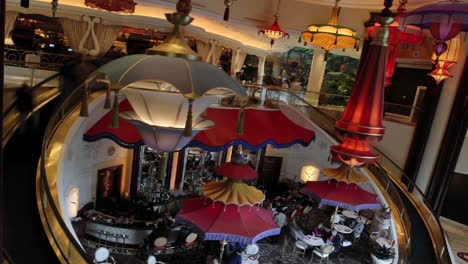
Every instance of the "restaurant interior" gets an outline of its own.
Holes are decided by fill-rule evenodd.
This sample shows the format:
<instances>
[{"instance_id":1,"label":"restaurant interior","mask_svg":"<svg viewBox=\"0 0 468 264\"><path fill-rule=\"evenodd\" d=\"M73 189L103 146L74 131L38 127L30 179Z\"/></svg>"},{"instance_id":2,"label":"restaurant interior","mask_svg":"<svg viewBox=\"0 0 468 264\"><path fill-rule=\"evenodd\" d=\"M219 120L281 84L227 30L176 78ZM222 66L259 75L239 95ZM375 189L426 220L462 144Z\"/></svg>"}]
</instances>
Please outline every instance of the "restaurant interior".
<instances>
[{"instance_id":1,"label":"restaurant interior","mask_svg":"<svg viewBox=\"0 0 468 264\"><path fill-rule=\"evenodd\" d=\"M21 4L8 0L5 12L3 138L5 162L5 195L22 192L14 188L14 175L33 174L24 206L7 199L5 212L22 211L5 215L6 225L21 222L22 230L7 227L2 252L7 263L27 263L39 256L39 263L160 263L259 264L278 263L464 263L468 258L466 244L453 237L468 235L466 205L454 206L453 201L464 196L460 186L466 183L466 128L467 66L468 2L454 0L435 2L381 1L363 0L367 6L351 0L321 2L313 0L278 1L195 1L73 0L45 2L21 0ZM317 20L298 31L295 26L303 7L316 7ZM26 257L15 234L24 234L40 245ZM23 145L37 150L35 154L17 164ZM249 17L262 12L261 19L269 17L267 24ZM34 211L34 226L22 216ZM444 124L448 128L434 135L430 132ZM32 234L38 225L42 229L39 235Z\"/></svg>"}]
</instances>

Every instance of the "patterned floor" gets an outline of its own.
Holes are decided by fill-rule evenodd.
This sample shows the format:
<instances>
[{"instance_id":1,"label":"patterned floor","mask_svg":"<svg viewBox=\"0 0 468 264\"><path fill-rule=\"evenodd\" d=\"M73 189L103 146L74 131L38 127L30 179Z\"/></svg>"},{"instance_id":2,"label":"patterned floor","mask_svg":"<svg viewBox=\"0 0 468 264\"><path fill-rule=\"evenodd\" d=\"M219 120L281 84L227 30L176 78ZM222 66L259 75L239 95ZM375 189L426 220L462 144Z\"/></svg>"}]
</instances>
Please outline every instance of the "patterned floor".
<instances>
[{"instance_id":1,"label":"patterned floor","mask_svg":"<svg viewBox=\"0 0 468 264\"><path fill-rule=\"evenodd\" d=\"M312 249L308 249L304 257L298 253L293 253L293 243L292 238L288 237L283 242L259 241L260 251L259 264L319 264L321 259L316 256L312 256ZM330 255L329 264L371 264L372 262L369 251L368 240L362 239L356 242L351 246L342 250L341 252L336 252ZM206 253L203 248L193 252L185 252L186 254L173 255L165 257L158 257L159 260L169 264L206 264ZM125 255L111 254L116 259L118 264L143 264L147 262L134 256L123 256ZM88 254L92 257L96 249L88 248Z\"/></svg>"},{"instance_id":2,"label":"patterned floor","mask_svg":"<svg viewBox=\"0 0 468 264\"><path fill-rule=\"evenodd\" d=\"M301 253L293 253L293 247L294 243L289 239L285 247L284 244L259 243L260 249L260 254L259 263L262 264L307 264L320 263L320 258L316 256L312 256L312 249L307 250L304 258ZM368 250L367 241L358 241L353 245L337 253L336 252L330 255L329 264L348 264L372 263Z\"/></svg>"}]
</instances>

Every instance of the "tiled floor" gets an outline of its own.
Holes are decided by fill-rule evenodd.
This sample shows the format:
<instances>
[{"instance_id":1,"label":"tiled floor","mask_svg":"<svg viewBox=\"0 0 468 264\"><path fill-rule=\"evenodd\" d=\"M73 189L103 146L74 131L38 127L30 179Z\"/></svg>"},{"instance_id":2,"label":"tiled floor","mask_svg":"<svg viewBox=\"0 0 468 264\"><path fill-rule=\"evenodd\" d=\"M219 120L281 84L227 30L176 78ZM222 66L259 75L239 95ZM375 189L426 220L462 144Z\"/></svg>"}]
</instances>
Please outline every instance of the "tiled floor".
<instances>
[{"instance_id":1,"label":"tiled floor","mask_svg":"<svg viewBox=\"0 0 468 264\"><path fill-rule=\"evenodd\" d=\"M458 253L463 252L468 253L468 226L461 224L445 218L441 217L440 220L441 223L448 239L452 250L453 256L457 264L467 264L468 261L464 260L457 255ZM468 259L468 255L467 256Z\"/></svg>"},{"instance_id":2,"label":"tiled floor","mask_svg":"<svg viewBox=\"0 0 468 264\"><path fill-rule=\"evenodd\" d=\"M258 260L259 264L319 264L321 259L315 256L311 259L312 250L307 250L304 258L300 253L293 253L293 246L294 244L289 237L286 243L270 243L266 241L262 241L258 242L260 249L260 255ZM358 241L353 245L344 249L340 252L331 254L328 264L372 264L368 250L368 241L364 240ZM169 264L206 264L206 257L203 247L197 252L193 252L179 256L172 256L168 259L164 257L159 257L157 259ZM112 254L120 264L143 264L147 262L134 256L125 256L114 254ZM88 252L91 258L95 249L88 248Z\"/></svg>"},{"instance_id":3,"label":"tiled floor","mask_svg":"<svg viewBox=\"0 0 468 264\"><path fill-rule=\"evenodd\" d=\"M261 249L260 252L259 264L311 264L320 263L320 259L316 256L312 256L312 250L307 250L304 258L300 253L293 253L293 242L290 240L284 248L281 244L259 243ZM349 247L344 249L340 252L331 254L329 262L331 264L348 264L372 263L368 249L368 241L361 240Z\"/></svg>"}]
</instances>

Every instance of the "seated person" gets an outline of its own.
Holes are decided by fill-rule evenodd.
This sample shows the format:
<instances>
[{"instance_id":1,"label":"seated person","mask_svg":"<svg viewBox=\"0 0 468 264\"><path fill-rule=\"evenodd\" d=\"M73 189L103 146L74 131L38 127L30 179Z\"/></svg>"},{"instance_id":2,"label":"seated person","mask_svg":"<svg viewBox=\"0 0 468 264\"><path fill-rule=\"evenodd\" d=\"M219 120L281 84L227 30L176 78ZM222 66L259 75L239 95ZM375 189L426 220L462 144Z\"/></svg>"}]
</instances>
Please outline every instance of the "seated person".
<instances>
[{"instance_id":1,"label":"seated person","mask_svg":"<svg viewBox=\"0 0 468 264\"><path fill-rule=\"evenodd\" d=\"M314 229L314 235L317 237L325 238L327 236L327 232L324 227L323 223L319 223Z\"/></svg>"},{"instance_id":2,"label":"seated person","mask_svg":"<svg viewBox=\"0 0 468 264\"><path fill-rule=\"evenodd\" d=\"M354 237L355 239L359 237L363 231L365 227L365 225L361 217L357 217L355 226L354 227Z\"/></svg>"},{"instance_id":3,"label":"seated person","mask_svg":"<svg viewBox=\"0 0 468 264\"><path fill-rule=\"evenodd\" d=\"M291 219L295 219L298 216L302 216L304 214L303 211L303 206L301 205L297 205L295 210L293 211L291 215Z\"/></svg>"},{"instance_id":4,"label":"seated person","mask_svg":"<svg viewBox=\"0 0 468 264\"><path fill-rule=\"evenodd\" d=\"M242 249L238 249L238 250L230 255L227 259L226 264L242 264L242 255L243 251Z\"/></svg>"},{"instance_id":5,"label":"seated person","mask_svg":"<svg viewBox=\"0 0 468 264\"><path fill-rule=\"evenodd\" d=\"M185 245L187 236L191 233L192 233L190 229L184 226L183 228L182 226L180 230L179 230L176 244L181 245Z\"/></svg>"},{"instance_id":6,"label":"seated person","mask_svg":"<svg viewBox=\"0 0 468 264\"><path fill-rule=\"evenodd\" d=\"M279 208L274 216L274 222L281 228L287 224L287 218L285 214L283 212L281 208Z\"/></svg>"},{"instance_id":7,"label":"seated person","mask_svg":"<svg viewBox=\"0 0 468 264\"><path fill-rule=\"evenodd\" d=\"M325 244L332 244L334 247L336 252L340 250L342 246L341 246L343 239L342 235L341 234L336 231L338 230L333 229L331 232L330 236L327 240L327 243Z\"/></svg>"}]
</instances>

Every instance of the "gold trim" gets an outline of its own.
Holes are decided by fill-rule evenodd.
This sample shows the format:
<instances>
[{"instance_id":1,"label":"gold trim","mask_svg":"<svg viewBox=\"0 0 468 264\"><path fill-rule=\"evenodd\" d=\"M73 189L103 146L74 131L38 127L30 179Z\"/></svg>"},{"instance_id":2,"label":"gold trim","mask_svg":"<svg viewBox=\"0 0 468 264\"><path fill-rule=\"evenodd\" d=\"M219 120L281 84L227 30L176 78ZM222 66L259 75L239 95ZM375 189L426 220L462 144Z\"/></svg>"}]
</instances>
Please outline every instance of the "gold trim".
<instances>
[{"instance_id":1,"label":"gold trim","mask_svg":"<svg viewBox=\"0 0 468 264\"><path fill-rule=\"evenodd\" d=\"M405 208L400 208L395 202L393 196L391 196L386 188L382 182L367 168L363 169L367 172L367 174L380 191L384 198L387 203L387 206L391 208L392 212L392 218L397 234L395 234L398 242L398 263L405 263L401 260L407 260L410 254L408 254L408 244L407 244L410 239L409 233L411 230L406 230L407 226L402 221L403 216L401 210ZM411 225L407 228L411 229ZM401 199L398 196L397 199ZM406 214L407 212L402 211Z\"/></svg>"},{"instance_id":2,"label":"gold trim","mask_svg":"<svg viewBox=\"0 0 468 264\"><path fill-rule=\"evenodd\" d=\"M165 14L167 20L174 25L172 33L162 44L158 45L146 50L146 54L153 55L161 55L169 57L176 57L183 58L188 60L197 61L201 61L202 57L197 53L191 49L184 38L182 30L183 26L189 25L194 19L186 14L177 12L170 14Z\"/></svg>"},{"instance_id":3,"label":"gold trim","mask_svg":"<svg viewBox=\"0 0 468 264\"><path fill-rule=\"evenodd\" d=\"M59 217L64 221L64 217L61 211L57 188L58 172L58 164L63 156L63 148L69 132L80 118L79 115L80 106L78 103L62 120L55 132L51 137L43 158L45 159L45 175L41 175L39 167L36 180L37 184L36 191L38 206L42 224L50 243L61 263L71 263L75 264L88 263L83 257L84 253L81 248L77 248L71 240L72 238L68 237L67 232L63 230L59 221ZM53 200L49 200L44 191L40 189L43 180L42 176L47 176L46 181ZM105 97L105 90L91 94L89 97L90 102L97 100L100 96ZM42 202L53 203L57 208L59 215L57 215L51 206L43 206Z\"/></svg>"}]
</instances>

